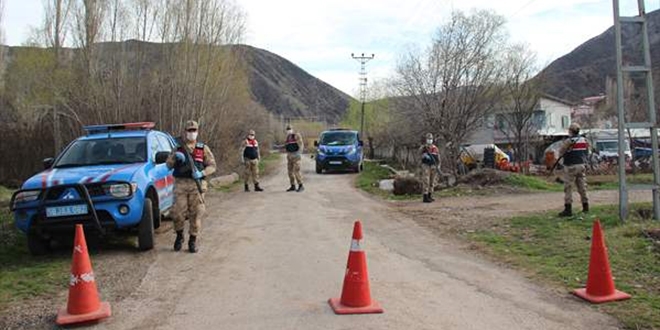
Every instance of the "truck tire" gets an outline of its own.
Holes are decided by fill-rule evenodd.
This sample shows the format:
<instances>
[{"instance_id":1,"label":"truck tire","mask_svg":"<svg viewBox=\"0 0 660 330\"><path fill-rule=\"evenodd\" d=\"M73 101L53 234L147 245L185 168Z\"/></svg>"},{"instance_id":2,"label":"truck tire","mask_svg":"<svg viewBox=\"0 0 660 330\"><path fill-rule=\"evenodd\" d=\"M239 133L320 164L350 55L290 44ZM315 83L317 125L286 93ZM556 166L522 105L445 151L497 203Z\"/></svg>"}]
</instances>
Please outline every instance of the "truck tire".
<instances>
[{"instance_id":1,"label":"truck tire","mask_svg":"<svg viewBox=\"0 0 660 330\"><path fill-rule=\"evenodd\" d=\"M47 254L49 250L50 246L50 241L41 237L35 233L28 233L27 238L28 249L31 255L36 256L42 256Z\"/></svg>"},{"instance_id":2,"label":"truck tire","mask_svg":"<svg viewBox=\"0 0 660 330\"><path fill-rule=\"evenodd\" d=\"M138 226L138 249L144 251L149 250L154 247L154 220L153 205L151 199L147 196L144 201L143 211L141 220Z\"/></svg>"}]
</instances>

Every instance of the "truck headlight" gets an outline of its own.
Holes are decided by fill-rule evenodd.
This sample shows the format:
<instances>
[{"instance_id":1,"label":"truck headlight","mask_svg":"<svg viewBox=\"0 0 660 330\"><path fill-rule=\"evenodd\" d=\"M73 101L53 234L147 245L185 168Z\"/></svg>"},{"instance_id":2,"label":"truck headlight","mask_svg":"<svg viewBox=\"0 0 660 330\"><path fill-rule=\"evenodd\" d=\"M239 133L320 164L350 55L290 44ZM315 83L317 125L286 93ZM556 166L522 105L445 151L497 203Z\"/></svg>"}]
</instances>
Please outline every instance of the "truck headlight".
<instances>
[{"instance_id":1,"label":"truck headlight","mask_svg":"<svg viewBox=\"0 0 660 330\"><path fill-rule=\"evenodd\" d=\"M20 192L15 196L14 201L14 207L19 203L25 202L29 202L37 200L41 192L40 190L31 190L27 191L24 191Z\"/></svg>"},{"instance_id":2,"label":"truck headlight","mask_svg":"<svg viewBox=\"0 0 660 330\"><path fill-rule=\"evenodd\" d=\"M137 189L137 184L133 183L132 184L126 183L117 183L113 184L109 184L104 187L107 194L111 195L112 197L121 198L128 197L132 195Z\"/></svg>"},{"instance_id":3,"label":"truck headlight","mask_svg":"<svg viewBox=\"0 0 660 330\"><path fill-rule=\"evenodd\" d=\"M355 154L356 152L356 148L352 146L348 148L347 153L349 155Z\"/></svg>"}]
</instances>

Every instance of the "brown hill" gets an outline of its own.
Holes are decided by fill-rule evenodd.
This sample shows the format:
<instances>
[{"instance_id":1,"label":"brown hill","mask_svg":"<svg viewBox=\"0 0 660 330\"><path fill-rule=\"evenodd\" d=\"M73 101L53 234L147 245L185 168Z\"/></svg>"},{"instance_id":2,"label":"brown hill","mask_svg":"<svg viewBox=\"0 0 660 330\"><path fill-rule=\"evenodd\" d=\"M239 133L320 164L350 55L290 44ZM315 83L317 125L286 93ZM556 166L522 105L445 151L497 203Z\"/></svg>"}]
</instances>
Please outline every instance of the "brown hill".
<instances>
[{"instance_id":1,"label":"brown hill","mask_svg":"<svg viewBox=\"0 0 660 330\"><path fill-rule=\"evenodd\" d=\"M585 97L606 93L606 85L607 77L616 78L616 60L614 27L610 27L608 30L584 43L571 52L561 57L553 62L538 75L546 78L545 93L573 101L578 101ZM660 9L648 14L648 27L656 95L660 93ZM642 41L640 32L641 28L637 25L625 22L622 26L622 42L624 49L624 60L637 65L642 64L642 56L640 52Z\"/></svg>"}]
</instances>

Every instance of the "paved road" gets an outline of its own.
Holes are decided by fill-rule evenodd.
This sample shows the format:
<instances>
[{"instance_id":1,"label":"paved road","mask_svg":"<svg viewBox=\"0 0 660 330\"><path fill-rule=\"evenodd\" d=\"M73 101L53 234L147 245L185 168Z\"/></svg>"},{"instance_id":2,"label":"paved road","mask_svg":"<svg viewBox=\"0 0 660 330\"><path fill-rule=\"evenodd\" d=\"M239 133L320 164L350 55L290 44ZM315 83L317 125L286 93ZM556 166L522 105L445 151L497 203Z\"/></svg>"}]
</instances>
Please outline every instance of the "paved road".
<instances>
[{"instance_id":1,"label":"paved road","mask_svg":"<svg viewBox=\"0 0 660 330\"><path fill-rule=\"evenodd\" d=\"M280 172L263 181L264 193L238 193L223 201L211 195L207 199L209 213L204 225L200 254L171 251L172 234L159 235L156 258L136 292L113 307L114 316L95 327L105 329L494 329L617 329L616 322L566 294L560 294L542 289L513 272L467 254L450 241L445 241L400 213L352 188L353 174L315 175L312 162L308 158L303 165L307 191L300 193L287 193L288 181L286 173ZM362 219L373 296L386 309L383 315L335 316L326 301L340 294L353 223L357 219Z\"/></svg>"}]
</instances>

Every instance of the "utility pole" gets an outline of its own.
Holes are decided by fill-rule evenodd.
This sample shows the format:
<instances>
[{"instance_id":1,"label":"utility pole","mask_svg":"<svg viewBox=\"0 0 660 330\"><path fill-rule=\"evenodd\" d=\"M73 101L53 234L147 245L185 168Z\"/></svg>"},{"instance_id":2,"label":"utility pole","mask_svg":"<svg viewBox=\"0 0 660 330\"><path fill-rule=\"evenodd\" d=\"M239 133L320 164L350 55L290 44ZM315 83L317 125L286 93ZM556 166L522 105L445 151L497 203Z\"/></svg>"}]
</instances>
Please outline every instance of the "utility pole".
<instances>
[{"instance_id":1,"label":"utility pole","mask_svg":"<svg viewBox=\"0 0 660 330\"><path fill-rule=\"evenodd\" d=\"M361 69L359 75L360 87L361 113L360 135L364 135L364 120L365 102L366 96L367 78L366 63L371 60L376 56L372 53L371 56L367 56L363 53L359 56L355 56L352 52L351 57L361 63Z\"/></svg>"}]
</instances>

